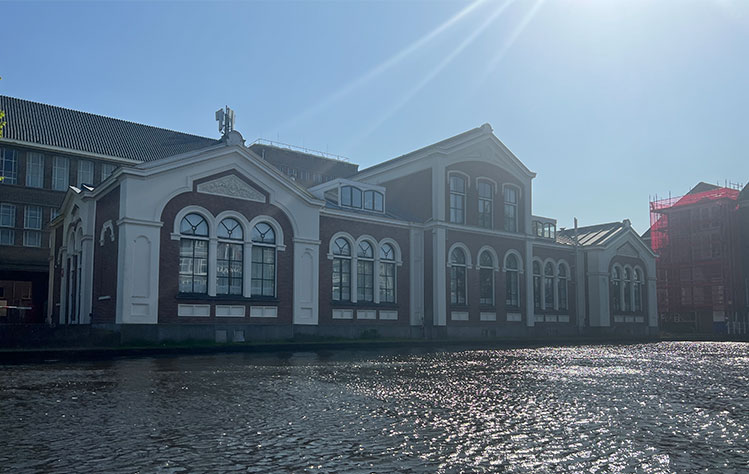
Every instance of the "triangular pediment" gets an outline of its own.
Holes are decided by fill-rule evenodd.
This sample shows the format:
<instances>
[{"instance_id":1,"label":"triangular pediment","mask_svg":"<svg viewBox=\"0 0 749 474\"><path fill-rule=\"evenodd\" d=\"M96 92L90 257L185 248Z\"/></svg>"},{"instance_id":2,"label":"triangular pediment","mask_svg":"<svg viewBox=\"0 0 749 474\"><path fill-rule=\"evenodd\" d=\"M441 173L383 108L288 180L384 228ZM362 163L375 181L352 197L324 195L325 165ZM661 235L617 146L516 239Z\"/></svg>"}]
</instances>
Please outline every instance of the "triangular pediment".
<instances>
[{"instance_id":1,"label":"triangular pediment","mask_svg":"<svg viewBox=\"0 0 749 474\"><path fill-rule=\"evenodd\" d=\"M617 248L617 254L620 255L632 257L640 257L639 253L635 247L629 242L626 243Z\"/></svg>"},{"instance_id":2,"label":"triangular pediment","mask_svg":"<svg viewBox=\"0 0 749 474\"><path fill-rule=\"evenodd\" d=\"M266 199L265 195L235 175L232 174L201 183L197 185L197 191L200 193L216 195L258 202L265 203Z\"/></svg>"}]
</instances>

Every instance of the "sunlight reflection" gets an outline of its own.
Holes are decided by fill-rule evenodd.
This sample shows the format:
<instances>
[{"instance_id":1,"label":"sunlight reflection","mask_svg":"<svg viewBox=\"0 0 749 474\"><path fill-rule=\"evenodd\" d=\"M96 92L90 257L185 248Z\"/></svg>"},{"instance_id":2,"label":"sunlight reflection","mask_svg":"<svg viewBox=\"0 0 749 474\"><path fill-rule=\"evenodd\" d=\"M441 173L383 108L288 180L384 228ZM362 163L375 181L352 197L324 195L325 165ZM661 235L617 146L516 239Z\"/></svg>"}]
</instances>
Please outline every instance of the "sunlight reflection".
<instances>
[{"instance_id":1,"label":"sunlight reflection","mask_svg":"<svg viewBox=\"0 0 749 474\"><path fill-rule=\"evenodd\" d=\"M343 98L355 90L364 86L378 76L396 65L431 42L440 35L455 25L487 0L476 0L430 32L367 72L341 88L334 93L327 96L315 104L280 125L277 129L282 129L290 127L305 119L319 113Z\"/></svg>"},{"instance_id":2,"label":"sunlight reflection","mask_svg":"<svg viewBox=\"0 0 749 474\"><path fill-rule=\"evenodd\" d=\"M476 38L488 28L515 0L507 0L490 15L484 21L481 25L477 28L464 40L454 49L434 68L420 81L403 95L400 100L387 109L378 117L363 131L351 139L343 149L347 149L355 145L374 131L407 103L422 89L430 82L463 51L474 42Z\"/></svg>"}]
</instances>

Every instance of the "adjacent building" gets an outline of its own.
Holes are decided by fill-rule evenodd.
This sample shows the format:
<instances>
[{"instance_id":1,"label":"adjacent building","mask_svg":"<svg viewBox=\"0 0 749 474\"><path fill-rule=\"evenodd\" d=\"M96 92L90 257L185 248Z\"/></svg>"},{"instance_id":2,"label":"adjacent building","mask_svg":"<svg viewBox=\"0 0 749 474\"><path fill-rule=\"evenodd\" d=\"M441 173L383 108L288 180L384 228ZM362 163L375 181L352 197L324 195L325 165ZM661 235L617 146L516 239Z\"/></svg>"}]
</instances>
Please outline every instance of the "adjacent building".
<instances>
[{"instance_id":1,"label":"adjacent building","mask_svg":"<svg viewBox=\"0 0 749 474\"><path fill-rule=\"evenodd\" d=\"M719 186L701 182L685 195L650 202L651 228L645 236L657 256L657 277L658 307L661 329L667 332L686 333L747 334L749 324L749 190Z\"/></svg>"}]
</instances>

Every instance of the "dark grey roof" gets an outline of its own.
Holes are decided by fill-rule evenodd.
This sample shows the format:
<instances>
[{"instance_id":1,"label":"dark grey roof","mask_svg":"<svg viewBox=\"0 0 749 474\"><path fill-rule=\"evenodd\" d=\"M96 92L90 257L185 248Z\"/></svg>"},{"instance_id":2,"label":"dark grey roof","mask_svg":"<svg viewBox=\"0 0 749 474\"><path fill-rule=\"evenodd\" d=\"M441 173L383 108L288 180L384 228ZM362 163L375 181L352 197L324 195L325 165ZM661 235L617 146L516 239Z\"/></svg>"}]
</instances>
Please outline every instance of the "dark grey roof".
<instances>
[{"instance_id":1,"label":"dark grey roof","mask_svg":"<svg viewBox=\"0 0 749 474\"><path fill-rule=\"evenodd\" d=\"M3 130L3 137L8 139L116 157L141 161L151 161L196 150L218 144L219 140L169 130L45 104L0 95L0 110L5 110L7 123Z\"/></svg>"},{"instance_id":2,"label":"dark grey roof","mask_svg":"<svg viewBox=\"0 0 749 474\"><path fill-rule=\"evenodd\" d=\"M577 228L577 235L580 246L598 246L607 244L622 232L625 227L623 222L608 223L584 227ZM575 229L565 229L557 232L557 242L569 245L574 245L575 239Z\"/></svg>"}]
</instances>

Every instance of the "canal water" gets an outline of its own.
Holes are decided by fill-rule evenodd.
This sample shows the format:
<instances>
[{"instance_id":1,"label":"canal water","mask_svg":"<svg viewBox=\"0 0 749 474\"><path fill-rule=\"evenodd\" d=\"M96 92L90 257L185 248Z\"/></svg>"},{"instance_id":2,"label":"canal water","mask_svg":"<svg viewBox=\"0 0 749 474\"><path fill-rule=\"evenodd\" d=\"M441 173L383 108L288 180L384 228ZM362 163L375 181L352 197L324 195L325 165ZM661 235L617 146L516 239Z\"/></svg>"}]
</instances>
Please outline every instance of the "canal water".
<instances>
[{"instance_id":1,"label":"canal water","mask_svg":"<svg viewBox=\"0 0 749 474\"><path fill-rule=\"evenodd\" d=\"M205 355L72 363L0 366L0 472L384 472L747 472L749 468L749 343L659 343L638 345L529 348L492 350L403 350L399 351Z\"/></svg>"}]
</instances>

